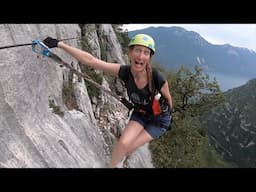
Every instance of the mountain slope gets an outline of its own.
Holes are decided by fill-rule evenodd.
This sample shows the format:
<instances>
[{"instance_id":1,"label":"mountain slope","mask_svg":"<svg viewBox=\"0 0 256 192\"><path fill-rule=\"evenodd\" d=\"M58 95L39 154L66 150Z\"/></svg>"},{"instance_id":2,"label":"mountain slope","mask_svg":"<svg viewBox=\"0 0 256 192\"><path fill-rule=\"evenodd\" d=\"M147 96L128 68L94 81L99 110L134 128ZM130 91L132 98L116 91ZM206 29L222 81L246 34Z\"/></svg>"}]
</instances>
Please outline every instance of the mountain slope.
<instances>
[{"instance_id":1,"label":"mountain slope","mask_svg":"<svg viewBox=\"0 0 256 192\"><path fill-rule=\"evenodd\" d=\"M216 149L220 151L224 154L226 158L236 163L240 167L256 167L256 118L256 97L255 93L256 87L256 79L250 81L243 86L227 91L225 94L227 100L224 104L213 109L209 114L202 118L202 122L206 127L210 138L210 142Z\"/></svg>"}]
</instances>

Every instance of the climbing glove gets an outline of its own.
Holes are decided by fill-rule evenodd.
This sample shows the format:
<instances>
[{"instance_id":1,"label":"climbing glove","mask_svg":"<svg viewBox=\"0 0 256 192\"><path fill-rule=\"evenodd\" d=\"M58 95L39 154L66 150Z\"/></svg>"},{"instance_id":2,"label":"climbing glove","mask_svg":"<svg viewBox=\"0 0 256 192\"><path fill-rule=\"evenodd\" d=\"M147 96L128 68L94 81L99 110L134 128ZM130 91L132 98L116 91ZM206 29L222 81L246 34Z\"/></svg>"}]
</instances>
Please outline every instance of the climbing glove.
<instances>
[{"instance_id":1,"label":"climbing glove","mask_svg":"<svg viewBox=\"0 0 256 192\"><path fill-rule=\"evenodd\" d=\"M43 43L50 48L54 48L58 46L58 44L59 40L56 39L51 37L47 37L47 38L43 40Z\"/></svg>"}]
</instances>

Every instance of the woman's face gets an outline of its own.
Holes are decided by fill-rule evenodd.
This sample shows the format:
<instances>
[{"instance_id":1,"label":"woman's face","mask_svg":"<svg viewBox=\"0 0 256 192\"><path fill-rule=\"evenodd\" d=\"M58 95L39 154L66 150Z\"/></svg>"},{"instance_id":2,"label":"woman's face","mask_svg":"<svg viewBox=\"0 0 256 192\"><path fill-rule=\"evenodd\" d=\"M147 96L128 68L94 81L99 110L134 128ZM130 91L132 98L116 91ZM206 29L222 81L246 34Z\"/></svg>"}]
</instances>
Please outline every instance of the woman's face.
<instances>
[{"instance_id":1,"label":"woman's face","mask_svg":"<svg viewBox=\"0 0 256 192\"><path fill-rule=\"evenodd\" d=\"M129 51L129 55L131 63L131 66L133 70L138 71L143 71L148 63L150 62L151 56L151 50L145 46L135 45Z\"/></svg>"}]
</instances>

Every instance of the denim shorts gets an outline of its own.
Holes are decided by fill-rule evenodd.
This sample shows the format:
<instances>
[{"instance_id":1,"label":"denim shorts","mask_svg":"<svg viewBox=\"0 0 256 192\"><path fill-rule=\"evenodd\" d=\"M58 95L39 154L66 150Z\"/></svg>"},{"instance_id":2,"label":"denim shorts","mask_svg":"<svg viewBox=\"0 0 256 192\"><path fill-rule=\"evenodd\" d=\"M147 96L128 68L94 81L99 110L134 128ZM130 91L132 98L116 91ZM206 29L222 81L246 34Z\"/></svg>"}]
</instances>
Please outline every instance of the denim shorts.
<instances>
[{"instance_id":1,"label":"denim shorts","mask_svg":"<svg viewBox=\"0 0 256 192\"><path fill-rule=\"evenodd\" d=\"M133 111L131 116L130 119L131 120L135 121L141 124L144 128L151 136L151 137L155 139L158 138L163 135L166 131L170 129L171 119L171 117L169 113L167 113L161 114L157 116L149 115L146 116L143 114L136 112Z\"/></svg>"}]
</instances>

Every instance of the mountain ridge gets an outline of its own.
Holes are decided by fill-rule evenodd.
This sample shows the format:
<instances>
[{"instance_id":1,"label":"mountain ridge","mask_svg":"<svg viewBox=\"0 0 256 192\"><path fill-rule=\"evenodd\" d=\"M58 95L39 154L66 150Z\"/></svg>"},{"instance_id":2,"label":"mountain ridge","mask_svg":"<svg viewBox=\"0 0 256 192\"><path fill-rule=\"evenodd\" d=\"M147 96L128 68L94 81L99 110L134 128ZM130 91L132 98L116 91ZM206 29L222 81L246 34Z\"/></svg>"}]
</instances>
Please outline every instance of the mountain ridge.
<instances>
[{"instance_id":1,"label":"mountain ridge","mask_svg":"<svg viewBox=\"0 0 256 192\"><path fill-rule=\"evenodd\" d=\"M130 31L129 30L128 35L131 39L131 37L138 33L145 33L152 36L156 43L156 53L154 56L153 61L161 64L168 68L172 68L175 69L182 64L191 68L193 65L197 64L202 67L208 72L216 72L227 73L235 75L244 76L252 78L256 77L256 66L254 66L254 62L256 59L256 52L247 48L236 47L229 44L217 45L212 44L206 40L198 33L193 31L189 31L184 28L180 27L149 27L147 28Z\"/></svg>"}]
</instances>

